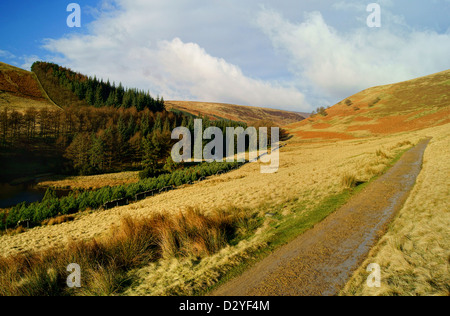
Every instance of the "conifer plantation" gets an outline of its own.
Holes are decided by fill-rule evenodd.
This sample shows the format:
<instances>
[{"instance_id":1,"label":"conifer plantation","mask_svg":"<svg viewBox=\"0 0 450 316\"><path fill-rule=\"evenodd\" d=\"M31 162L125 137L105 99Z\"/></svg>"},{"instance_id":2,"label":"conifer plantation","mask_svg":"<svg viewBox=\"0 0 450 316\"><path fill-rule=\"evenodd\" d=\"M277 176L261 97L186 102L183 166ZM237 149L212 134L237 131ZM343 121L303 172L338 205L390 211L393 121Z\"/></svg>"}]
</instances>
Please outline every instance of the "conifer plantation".
<instances>
[{"instance_id":1,"label":"conifer plantation","mask_svg":"<svg viewBox=\"0 0 450 316\"><path fill-rule=\"evenodd\" d=\"M117 108L135 108L139 111L148 109L153 112L160 112L164 110L164 99L158 97L154 99L149 92L140 91L136 89L125 89L120 83L117 88L114 83L106 82L77 73L68 69L52 63L40 62L35 62L32 66L32 70L36 75L51 99L59 106L64 107L71 105L89 105L97 107L101 107L105 106Z\"/></svg>"},{"instance_id":2,"label":"conifer plantation","mask_svg":"<svg viewBox=\"0 0 450 316\"><path fill-rule=\"evenodd\" d=\"M50 110L46 108L29 108L25 111L21 112L3 107L0 113L0 149L3 157L10 162L25 161L36 155L47 162L52 161L52 165L48 172L60 174L69 174L88 175L133 170L144 170L146 177L156 176L167 171L163 167L170 154L170 150L174 143L171 139L171 132L175 127L184 126L194 131L194 116L179 113L165 111L163 98L152 98L150 94L134 89L128 89L93 78L88 77L51 63L35 62L32 68L50 98L59 106L62 110ZM246 127L245 124L225 120L211 121L204 117L203 128L217 126L223 130L227 127Z\"/></svg>"}]
</instances>

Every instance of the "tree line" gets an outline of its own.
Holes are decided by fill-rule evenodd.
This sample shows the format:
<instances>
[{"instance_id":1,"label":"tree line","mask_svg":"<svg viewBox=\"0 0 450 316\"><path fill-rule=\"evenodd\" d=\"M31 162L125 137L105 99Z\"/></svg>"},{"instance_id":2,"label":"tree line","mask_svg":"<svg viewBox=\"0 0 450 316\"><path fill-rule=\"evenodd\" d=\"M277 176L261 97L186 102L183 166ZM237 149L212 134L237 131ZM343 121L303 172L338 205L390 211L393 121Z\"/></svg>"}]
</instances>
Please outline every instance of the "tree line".
<instances>
[{"instance_id":1,"label":"tree line","mask_svg":"<svg viewBox=\"0 0 450 316\"><path fill-rule=\"evenodd\" d=\"M156 112L160 112L164 110L164 99L161 97L153 98L150 93L136 89L125 89L120 82L116 88L115 83L105 82L94 77L88 77L53 63L41 62L35 62L32 66L32 71L34 72L52 100L60 106L77 105L89 105L97 107L102 107L106 106L118 108L130 108L134 107L139 111L146 109Z\"/></svg>"},{"instance_id":2,"label":"tree line","mask_svg":"<svg viewBox=\"0 0 450 316\"><path fill-rule=\"evenodd\" d=\"M166 111L154 113L148 109L139 111L134 107L126 109L122 108L118 109L107 107L80 107L72 106L63 110L42 108L38 110L29 107L24 113L4 107L0 113L0 148L23 148L29 151L37 151L44 147L53 147L55 154L59 154L67 160L66 169L57 171L64 173L74 173L85 175L136 169L147 169L146 176L153 176L163 172L163 166L169 156L174 142L171 138L171 131L176 127L181 126L188 127L193 133L194 127L194 117ZM223 130L227 127L247 126L243 123L234 122L227 120L211 121L206 117L203 121L203 129L213 126L217 126Z\"/></svg>"}]
</instances>

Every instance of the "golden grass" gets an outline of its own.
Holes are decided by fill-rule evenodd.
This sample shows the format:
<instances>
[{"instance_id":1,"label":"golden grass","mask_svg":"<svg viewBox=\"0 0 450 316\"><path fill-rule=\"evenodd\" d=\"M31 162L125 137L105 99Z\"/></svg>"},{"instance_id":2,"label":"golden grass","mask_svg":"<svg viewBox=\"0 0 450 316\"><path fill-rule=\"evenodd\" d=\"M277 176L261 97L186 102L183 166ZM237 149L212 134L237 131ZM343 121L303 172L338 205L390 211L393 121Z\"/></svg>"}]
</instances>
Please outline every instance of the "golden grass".
<instances>
[{"instance_id":1,"label":"golden grass","mask_svg":"<svg viewBox=\"0 0 450 316\"><path fill-rule=\"evenodd\" d=\"M219 210L210 215L206 216L195 210L190 210L184 213L170 215L156 214L149 218L141 219L123 218L119 228L111 230L110 235L106 237L86 242L72 242L64 250L52 249L42 252L32 252L0 259L0 295L109 295L118 294L133 276L129 273L134 269L153 262L157 262L162 258L168 259L175 258L186 258L190 257L199 258L210 256L234 241L245 236L256 228L253 215L235 209L230 210ZM78 289L69 289L64 280L69 275L66 271L68 264L77 263L81 269L82 287Z\"/></svg>"},{"instance_id":2,"label":"golden grass","mask_svg":"<svg viewBox=\"0 0 450 316\"><path fill-rule=\"evenodd\" d=\"M44 225L50 226L57 225L75 220L75 216L73 215L64 215L60 216L43 221L42 224L42 225L46 226Z\"/></svg>"},{"instance_id":3,"label":"golden grass","mask_svg":"<svg viewBox=\"0 0 450 316\"><path fill-rule=\"evenodd\" d=\"M352 174L348 173L345 173L342 178L341 183L344 188L353 188L357 186L358 182L357 178Z\"/></svg>"},{"instance_id":4,"label":"golden grass","mask_svg":"<svg viewBox=\"0 0 450 316\"><path fill-rule=\"evenodd\" d=\"M56 189L69 189L73 190L80 189L98 189L107 186L119 186L119 185L135 183L139 181L139 172L125 172L106 174L90 176L83 176L65 177L57 176L42 180L37 185L43 187L48 187Z\"/></svg>"},{"instance_id":5,"label":"golden grass","mask_svg":"<svg viewBox=\"0 0 450 316\"><path fill-rule=\"evenodd\" d=\"M21 97L5 92L0 91L0 109L7 107L10 112L14 110L21 113L25 113L27 109L32 108L39 110L43 108L48 108L46 109L52 110L59 109L58 107L45 100L35 100Z\"/></svg>"},{"instance_id":6,"label":"golden grass","mask_svg":"<svg viewBox=\"0 0 450 316\"><path fill-rule=\"evenodd\" d=\"M213 119L216 118L220 118L243 122L250 124L262 120L270 121L279 127L296 122L302 121L306 114L295 112L266 108L217 103L185 101L166 101L165 104L167 110L176 110L185 112L197 116L207 116Z\"/></svg>"},{"instance_id":7,"label":"golden grass","mask_svg":"<svg viewBox=\"0 0 450 316\"><path fill-rule=\"evenodd\" d=\"M341 295L362 295L366 296L379 295L425 296L438 295L450 296L450 206L449 202L450 182L450 166L448 162L450 155L450 130L448 125L435 134L426 151L424 158L423 169L412 192L398 216L391 225L389 231L378 243L364 263L347 284ZM370 288L365 284L369 274L365 268L372 263L378 263L381 267L382 284L380 288Z\"/></svg>"},{"instance_id":8,"label":"golden grass","mask_svg":"<svg viewBox=\"0 0 450 316\"><path fill-rule=\"evenodd\" d=\"M287 126L293 134L297 132L298 136L311 138L311 133L320 131L324 135L332 133L340 133L342 137L368 137L376 135L384 135L424 129L430 127L448 124L450 120L449 112L450 102L446 83L450 77L450 69L442 72L404 82L388 85L370 88L360 92L350 97L353 106L348 106L344 100L327 110L328 116L324 117L319 115L299 123L295 123ZM321 136L317 132L317 138L326 138Z\"/></svg>"}]
</instances>

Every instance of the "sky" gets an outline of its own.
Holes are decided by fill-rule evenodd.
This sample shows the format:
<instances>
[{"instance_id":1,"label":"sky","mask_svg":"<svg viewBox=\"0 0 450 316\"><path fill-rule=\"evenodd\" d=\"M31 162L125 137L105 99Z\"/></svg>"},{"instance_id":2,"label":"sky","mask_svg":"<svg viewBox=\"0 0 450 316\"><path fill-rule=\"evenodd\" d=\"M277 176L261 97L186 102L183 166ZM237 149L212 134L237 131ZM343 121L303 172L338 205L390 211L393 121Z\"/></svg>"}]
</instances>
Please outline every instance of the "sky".
<instances>
[{"instance_id":1,"label":"sky","mask_svg":"<svg viewBox=\"0 0 450 316\"><path fill-rule=\"evenodd\" d=\"M78 72L151 92L155 96L163 96L165 100L185 100L229 103L267 107L308 113L319 106L330 106L366 88L403 81L450 69L450 0L367 0L271 0L81 0L77 1L51 0L0 1L0 61L28 70L33 62L38 60L54 62ZM67 26L67 6L73 1L81 6L81 28ZM380 27L369 27L367 21L372 12L367 12L367 5L377 3L380 9Z\"/></svg>"}]
</instances>

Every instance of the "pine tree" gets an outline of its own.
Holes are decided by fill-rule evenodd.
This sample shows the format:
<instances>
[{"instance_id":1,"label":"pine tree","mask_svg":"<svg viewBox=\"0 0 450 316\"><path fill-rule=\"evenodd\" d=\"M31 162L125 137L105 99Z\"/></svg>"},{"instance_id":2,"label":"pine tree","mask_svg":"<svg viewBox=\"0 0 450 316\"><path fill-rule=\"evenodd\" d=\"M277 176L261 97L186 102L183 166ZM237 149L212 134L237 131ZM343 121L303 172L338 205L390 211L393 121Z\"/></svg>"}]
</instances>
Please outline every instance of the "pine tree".
<instances>
[{"instance_id":1,"label":"pine tree","mask_svg":"<svg viewBox=\"0 0 450 316\"><path fill-rule=\"evenodd\" d=\"M156 131L161 132L162 130L162 122L161 115L162 114L158 113L155 120L155 125L154 123L153 130L151 131L155 132Z\"/></svg>"},{"instance_id":2,"label":"pine tree","mask_svg":"<svg viewBox=\"0 0 450 316\"><path fill-rule=\"evenodd\" d=\"M168 117L166 117L163 127L162 131L165 132L170 132L170 122Z\"/></svg>"},{"instance_id":3,"label":"pine tree","mask_svg":"<svg viewBox=\"0 0 450 316\"><path fill-rule=\"evenodd\" d=\"M103 90L102 85L98 85L95 92L95 100L93 105L96 107L100 107L103 106Z\"/></svg>"},{"instance_id":4,"label":"pine tree","mask_svg":"<svg viewBox=\"0 0 450 316\"><path fill-rule=\"evenodd\" d=\"M92 88L91 85L88 85L86 92L86 96L85 98L86 102L90 105L94 105L95 101L95 96Z\"/></svg>"},{"instance_id":5,"label":"pine tree","mask_svg":"<svg viewBox=\"0 0 450 316\"><path fill-rule=\"evenodd\" d=\"M132 97L132 95L130 91L126 91L124 94L122 102L122 107L125 108L129 108L131 107L133 102Z\"/></svg>"},{"instance_id":6,"label":"pine tree","mask_svg":"<svg viewBox=\"0 0 450 316\"><path fill-rule=\"evenodd\" d=\"M146 137L150 131L150 126L149 117L147 113L143 113L140 126L141 130L143 136Z\"/></svg>"},{"instance_id":7,"label":"pine tree","mask_svg":"<svg viewBox=\"0 0 450 316\"><path fill-rule=\"evenodd\" d=\"M92 137L92 143L91 147L89 151L90 159L90 165L99 171L103 171L104 170L105 162L105 146L103 141L100 137L96 137L94 134Z\"/></svg>"},{"instance_id":8,"label":"pine tree","mask_svg":"<svg viewBox=\"0 0 450 316\"><path fill-rule=\"evenodd\" d=\"M117 125L118 131L120 135L123 139L128 139L128 127L125 121L125 118L122 113L119 117L119 120Z\"/></svg>"},{"instance_id":9,"label":"pine tree","mask_svg":"<svg viewBox=\"0 0 450 316\"><path fill-rule=\"evenodd\" d=\"M158 165L158 149L155 145L150 137L150 135L147 136L149 137L145 137L142 142L142 165L145 170L147 170L147 173L152 174L157 174L159 168Z\"/></svg>"},{"instance_id":10,"label":"pine tree","mask_svg":"<svg viewBox=\"0 0 450 316\"><path fill-rule=\"evenodd\" d=\"M109 95L106 101L105 105L108 106L114 106L115 104L116 96L116 92L113 90L112 90Z\"/></svg>"}]
</instances>

